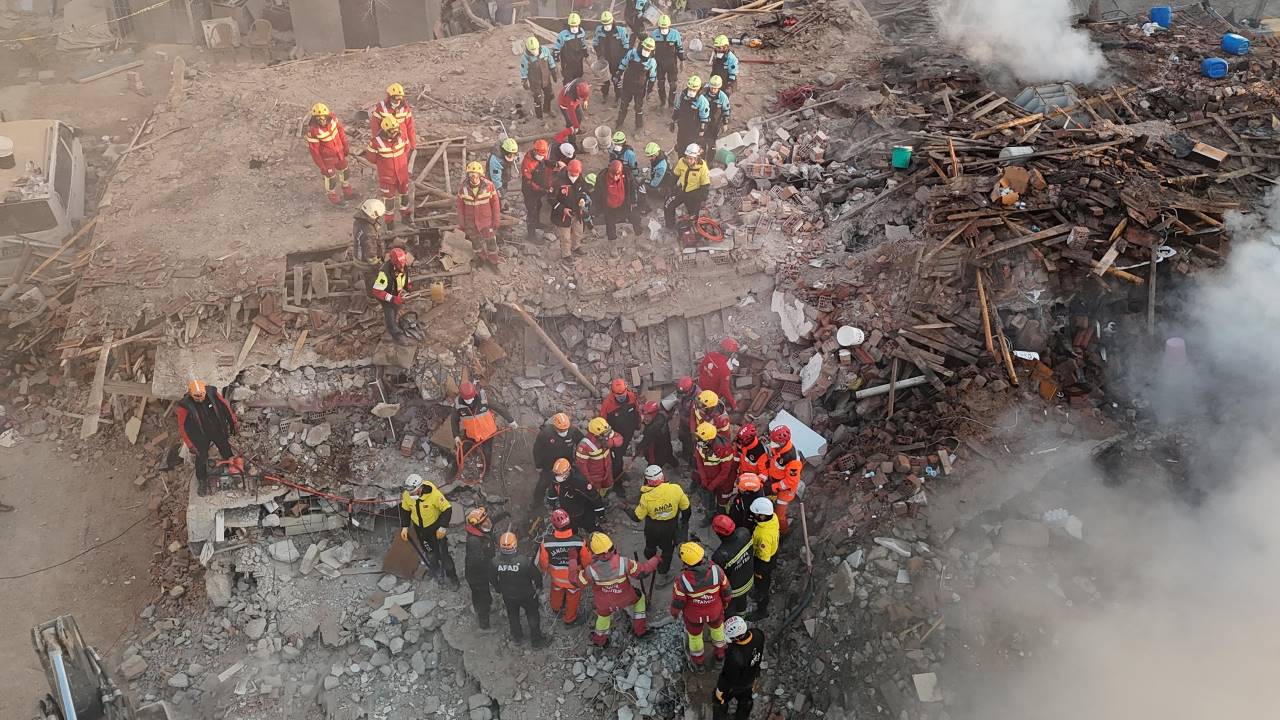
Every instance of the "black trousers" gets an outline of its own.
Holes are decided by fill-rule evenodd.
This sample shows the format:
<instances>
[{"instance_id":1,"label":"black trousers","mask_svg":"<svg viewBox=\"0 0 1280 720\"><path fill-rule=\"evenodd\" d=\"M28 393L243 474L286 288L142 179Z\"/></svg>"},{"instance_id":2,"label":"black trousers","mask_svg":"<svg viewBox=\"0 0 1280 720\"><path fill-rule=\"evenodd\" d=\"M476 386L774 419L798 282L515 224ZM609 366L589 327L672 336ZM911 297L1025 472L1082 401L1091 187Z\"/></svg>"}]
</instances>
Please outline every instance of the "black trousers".
<instances>
[{"instance_id":1,"label":"black trousers","mask_svg":"<svg viewBox=\"0 0 1280 720\"><path fill-rule=\"evenodd\" d=\"M531 240L536 230L541 225L540 220L540 214L544 199L544 193L537 191L531 191L526 189L522 191L526 213L526 229L527 235Z\"/></svg>"},{"instance_id":2,"label":"black trousers","mask_svg":"<svg viewBox=\"0 0 1280 720\"><path fill-rule=\"evenodd\" d=\"M635 206L628 207L614 209L605 207L604 211L607 239L614 242L617 238L617 225L622 222L627 222L631 224L634 235L640 236L641 230L639 214Z\"/></svg>"},{"instance_id":3,"label":"black trousers","mask_svg":"<svg viewBox=\"0 0 1280 720\"><path fill-rule=\"evenodd\" d=\"M549 112L554 93L551 85L542 85L540 86L531 86L532 101L536 117L541 119L545 113Z\"/></svg>"},{"instance_id":4,"label":"black trousers","mask_svg":"<svg viewBox=\"0 0 1280 720\"><path fill-rule=\"evenodd\" d=\"M746 612L748 605L748 594L744 593L731 599L728 609L725 614L728 617L736 615L741 616Z\"/></svg>"},{"instance_id":5,"label":"black trousers","mask_svg":"<svg viewBox=\"0 0 1280 720\"><path fill-rule=\"evenodd\" d=\"M603 98L607 98L610 90L615 87L614 83L617 81L621 72L618 68L621 58L616 60L609 58L603 58L604 61L609 64L610 70L610 77L600 84L600 91ZM623 94L623 91L620 87L616 92L620 100Z\"/></svg>"},{"instance_id":6,"label":"black trousers","mask_svg":"<svg viewBox=\"0 0 1280 720\"><path fill-rule=\"evenodd\" d=\"M682 122L677 126L676 135L676 143L675 152L680 153L684 153L689 144L698 143L702 142L705 129L703 125L695 119ZM704 153L708 159L714 155L704 148Z\"/></svg>"},{"instance_id":7,"label":"black trousers","mask_svg":"<svg viewBox=\"0 0 1280 720\"><path fill-rule=\"evenodd\" d=\"M731 689L722 692L723 702L716 700L713 689L712 702L713 720L729 720L729 705L736 701L736 710L733 716L734 720L748 720L753 708L752 688Z\"/></svg>"},{"instance_id":8,"label":"black trousers","mask_svg":"<svg viewBox=\"0 0 1280 720\"><path fill-rule=\"evenodd\" d=\"M381 302L384 315L384 323L389 334L394 338L403 334L398 326L397 317L397 307L394 303L386 302Z\"/></svg>"},{"instance_id":9,"label":"black trousers","mask_svg":"<svg viewBox=\"0 0 1280 720\"><path fill-rule=\"evenodd\" d=\"M644 553L646 559L652 558L660 549L662 556L658 570L662 574L669 571L672 561L679 522L678 517L670 520L660 520L646 519L644 527L645 548Z\"/></svg>"},{"instance_id":10,"label":"black trousers","mask_svg":"<svg viewBox=\"0 0 1280 720\"><path fill-rule=\"evenodd\" d=\"M660 104L664 106L672 102L672 97L678 89L678 62L673 60L667 66L658 61L657 70L657 87Z\"/></svg>"},{"instance_id":11,"label":"black trousers","mask_svg":"<svg viewBox=\"0 0 1280 720\"><path fill-rule=\"evenodd\" d=\"M665 226L669 229L675 228L676 208L683 206L687 215L696 217L699 213L706 198L707 193L700 189L690 193L676 192L666 203L664 207L664 216Z\"/></svg>"},{"instance_id":12,"label":"black trousers","mask_svg":"<svg viewBox=\"0 0 1280 720\"><path fill-rule=\"evenodd\" d=\"M523 640L524 634L520 619L520 611L523 610L530 630L530 635L535 642L543 638L540 626L539 603L536 595L522 598L503 597L513 638L518 641Z\"/></svg>"},{"instance_id":13,"label":"black trousers","mask_svg":"<svg viewBox=\"0 0 1280 720\"><path fill-rule=\"evenodd\" d=\"M442 571L447 578L455 582L459 580L452 557L449 551L447 538L436 538L434 529L427 529L417 528L422 547L424 562L429 574L438 577Z\"/></svg>"},{"instance_id":14,"label":"black trousers","mask_svg":"<svg viewBox=\"0 0 1280 720\"><path fill-rule=\"evenodd\" d=\"M205 439L200 441L192 439L196 447L194 460L197 480L202 484L207 480L208 470L209 451L210 447L216 445L221 456L225 460L233 458L233 453L227 437L222 437Z\"/></svg>"},{"instance_id":15,"label":"black trousers","mask_svg":"<svg viewBox=\"0 0 1280 720\"><path fill-rule=\"evenodd\" d=\"M720 135L722 123L713 120L708 123L704 131L703 137L701 141L705 157L709 160L715 157L715 145Z\"/></svg>"},{"instance_id":16,"label":"black trousers","mask_svg":"<svg viewBox=\"0 0 1280 720\"><path fill-rule=\"evenodd\" d=\"M774 567L773 561L763 561L756 557L754 564L754 585L751 595L757 602L757 607L760 614L765 616L768 612L772 575Z\"/></svg>"},{"instance_id":17,"label":"black trousers","mask_svg":"<svg viewBox=\"0 0 1280 720\"><path fill-rule=\"evenodd\" d=\"M488 629L490 624L490 616L492 604L492 596L489 583L474 583L469 580L468 584L470 588L471 596L478 623L479 629Z\"/></svg>"},{"instance_id":18,"label":"black trousers","mask_svg":"<svg viewBox=\"0 0 1280 720\"><path fill-rule=\"evenodd\" d=\"M636 128L641 129L644 124L644 107L647 96L647 87L633 88L625 85L619 89L619 110L616 123L619 129L623 126L629 104L634 106Z\"/></svg>"}]
</instances>

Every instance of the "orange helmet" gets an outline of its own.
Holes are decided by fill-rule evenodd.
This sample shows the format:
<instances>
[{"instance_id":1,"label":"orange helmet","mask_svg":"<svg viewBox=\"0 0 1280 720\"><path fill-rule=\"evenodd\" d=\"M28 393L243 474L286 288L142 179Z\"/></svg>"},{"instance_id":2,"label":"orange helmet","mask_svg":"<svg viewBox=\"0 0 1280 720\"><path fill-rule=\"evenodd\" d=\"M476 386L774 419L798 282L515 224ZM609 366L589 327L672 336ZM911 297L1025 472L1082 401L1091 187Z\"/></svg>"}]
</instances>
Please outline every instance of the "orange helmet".
<instances>
[{"instance_id":1,"label":"orange helmet","mask_svg":"<svg viewBox=\"0 0 1280 720\"><path fill-rule=\"evenodd\" d=\"M469 525L480 527L484 526L489 520L487 510L483 507L477 507L468 512L466 516L466 520Z\"/></svg>"},{"instance_id":2,"label":"orange helmet","mask_svg":"<svg viewBox=\"0 0 1280 720\"><path fill-rule=\"evenodd\" d=\"M554 428L559 431L566 431L570 428L571 424L570 418L568 414L561 412L552 416L551 421Z\"/></svg>"},{"instance_id":3,"label":"orange helmet","mask_svg":"<svg viewBox=\"0 0 1280 720\"><path fill-rule=\"evenodd\" d=\"M547 156L549 152L549 143L544 139L537 139L533 145L533 152L537 155Z\"/></svg>"},{"instance_id":4,"label":"orange helmet","mask_svg":"<svg viewBox=\"0 0 1280 720\"><path fill-rule=\"evenodd\" d=\"M761 478L756 473L743 473L739 475L737 483L737 490L744 492L753 492L760 491L763 486Z\"/></svg>"},{"instance_id":5,"label":"orange helmet","mask_svg":"<svg viewBox=\"0 0 1280 720\"><path fill-rule=\"evenodd\" d=\"M571 466L569 460L565 458L558 458L553 464L553 473L558 476L569 474Z\"/></svg>"},{"instance_id":6,"label":"orange helmet","mask_svg":"<svg viewBox=\"0 0 1280 720\"><path fill-rule=\"evenodd\" d=\"M616 395L621 395L626 393L628 389L626 381L620 378L615 378L611 383L610 388L611 392Z\"/></svg>"},{"instance_id":7,"label":"orange helmet","mask_svg":"<svg viewBox=\"0 0 1280 720\"><path fill-rule=\"evenodd\" d=\"M206 384L202 381L198 379L192 379L188 385L188 392L192 398L198 401L204 400L206 393Z\"/></svg>"},{"instance_id":8,"label":"orange helmet","mask_svg":"<svg viewBox=\"0 0 1280 720\"><path fill-rule=\"evenodd\" d=\"M512 532L504 532L499 538L499 549L505 553L514 553L517 548L517 536Z\"/></svg>"}]
</instances>

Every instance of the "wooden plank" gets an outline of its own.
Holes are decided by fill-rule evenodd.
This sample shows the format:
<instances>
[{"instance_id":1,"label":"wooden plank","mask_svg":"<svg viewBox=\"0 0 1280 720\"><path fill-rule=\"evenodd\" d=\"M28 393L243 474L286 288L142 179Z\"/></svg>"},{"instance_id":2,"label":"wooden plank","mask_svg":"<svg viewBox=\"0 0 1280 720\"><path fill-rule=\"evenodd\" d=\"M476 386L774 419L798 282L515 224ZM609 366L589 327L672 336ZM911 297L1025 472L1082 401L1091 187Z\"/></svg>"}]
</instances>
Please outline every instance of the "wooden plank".
<instances>
[{"instance_id":1,"label":"wooden plank","mask_svg":"<svg viewBox=\"0 0 1280 720\"><path fill-rule=\"evenodd\" d=\"M299 356L306 342L309 333L309 329L303 329L296 341L292 349L288 364L290 366L286 369L293 370L297 369Z\"/></svg>"},{"instance_id":2,"label":"wooden plank","mask_svg":"<svg viewBox=\"0 0 1280 720\"><path fill-rule=\"evenodd\" d=\"M1102 276L1114 263L1119 254L1119 240L1117 239L1110 247L1103 256L1096 264L1093 270L1095 275Z\"/></svg>"},{"instance_id":3,"label":"wooden plank","mask_svg":"<svg viewBox=\"0 0 1280 720\"><path fill-rule=\"evenodd\" d=\"M994 244L978 254L975 258L979 259L995 255L1020 246L1061 236L1070 232L1072 225L1062 224L1039 232Z\"/></svg>"},{"instance_id":4,"label":"wooden plank","mask_svg":"<svg viewBox=\"0 0 1280 720\"><path fill-rule=\"evenodd\" d=\"M151 383L124 381L108 381L104 383L104 393L112 395L121 395L151 399L156 397L152 394Z\"/></svg>"},{"instance_id":5,"label":"wooden plank","mask_svg":"<svg viewBox=\"0 0 1280 720\"><path fill-rule=\"evenodd\" d=\"M97 224L100 216L96 216L84 225L58 248L59 249L38 266L27 277L28 282L34 278L51 263L59 257L64 252L71 247L92 228Z\"/></svg>"},{"instance_id":6,"label":"wooden plank","mask_svg":"<svg viewBox=\"0 0 1280 720\"><path fill-rule=\"evenodd\" d=\"M904 336L914 343L921 344L944 354L949 355L966 363L976 363L979 358L969 353L954 347L944 342L904 328L898 331L899 336Z\"/></svg>"},{"instance_id":7,"label":"wooden plank","mask_svg":"<svg viewBox=\"0 0 1280 720\"><path fill-rule=\"evenodd\" d=\"M131 62L126 63L109 68L88 76L76 79L77 84L83 84L98 80L121 72L143 66L144 60L136 60Z\"/></svg>"},{"instance_id":8,"label":"wooden plank","mask_svg":"<svg viewBox=\"0 0 1280 720\"><path fill-rule=\"evenodd\" d=\"M312 262L310 267L311 273L311 288L316 298L321 299L326 299L329 295L329 282L326 264L322 261Z\"/></svg>"},{"instance_id":9,"label":"wooden plank","mask_svg":"<svg viewBox=\"0 0 1280 720\"><path fill-rule=\"evenodd\" d=\"M257 340L261 330L259 326L255 324L250 329L248 336L239 353L234 367L236 371L232 374L238 375L243 368L247 358Z\"/></svg>"},{"instance_id":10,"label":"wooden plank","mask_svg":"<svg viewBox=\"0 0 1280 720\"><path fill-rule=\"evenodd\" d=\"M956 112L957 115L962 115L980 104L985 102L997 94L993 91L992 91L985 94L976 100L960 108Z\"/></svg>"},{"instance_id":11,"label":"wooden plank","mask_svg":"<svg viewBox=\"0 0 1280 720\"><path fill-rule=\"evenodd\" d=\"M958 227L946 236L938 246L925 255L922 261L922 265L927 265L937 253L946 248L958 237L975 225L976 218L969 220Z\"/></svg>"},{"instance_id":12,"label":"wooden plank","mask_svg":"<svg viewBox=\"0 0 1280 720\"><path fill-rule=\"evenodd\" d=\"M95 369L94 378L86 405L86 410L80 433L81 439L86 439L97 433L99 422L99 416L104 396L104 388L106 377L106 371L114 334L112 330L108 330L101 347Z\"/></svg>"},{"instance_id":13,"label":"wooden plank","mask_svg":"<svg viewBox=\"0 0 1280 720\"><path fill-rule=\"evenodd\" d=\"M1041 113L1037 113L1020 118L1017 118L983 130L978 131L971 136L974 139L981 139L1002 132L1003 130L1010 129L1041 121L1045 116Z\"/></svg>"},{"instance_id":14,"label":"wooden plank","mask_svg":"<svg viewBox=\"0 0 1280 720\"><path fill-rule=\"evenodd\" d=\"M970 120L978 120L1008 102L1008 100L1002 96L997 98L982 108L978 110L970 116Z\"/></svg>"}]
</instances>

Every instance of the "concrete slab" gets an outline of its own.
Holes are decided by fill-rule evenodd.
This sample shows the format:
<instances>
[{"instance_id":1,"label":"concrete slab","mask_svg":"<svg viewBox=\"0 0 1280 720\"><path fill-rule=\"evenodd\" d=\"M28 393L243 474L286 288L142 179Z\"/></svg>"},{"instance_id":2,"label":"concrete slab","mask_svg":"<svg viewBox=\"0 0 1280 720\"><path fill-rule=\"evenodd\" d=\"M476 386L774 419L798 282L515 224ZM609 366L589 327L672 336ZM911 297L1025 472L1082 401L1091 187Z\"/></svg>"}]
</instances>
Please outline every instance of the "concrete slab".
<instances>
[{"instance_id":1,"label":"concrete slab","mask_svg":"<svg viewBox=\"0 0 1280 720\"><path fill-rule=\"evenodd\" d=\"M214 538L216 526L222 524L218 522L218 516L226 511L232 511L248 508L255 508L259 505L284 496L289 489L277 486L265 486L253 491L217 491L203 497L196 494L196 484L193 470L190 484L186 519L189 544L209 541Z\"/></svg>"}]
</instances>

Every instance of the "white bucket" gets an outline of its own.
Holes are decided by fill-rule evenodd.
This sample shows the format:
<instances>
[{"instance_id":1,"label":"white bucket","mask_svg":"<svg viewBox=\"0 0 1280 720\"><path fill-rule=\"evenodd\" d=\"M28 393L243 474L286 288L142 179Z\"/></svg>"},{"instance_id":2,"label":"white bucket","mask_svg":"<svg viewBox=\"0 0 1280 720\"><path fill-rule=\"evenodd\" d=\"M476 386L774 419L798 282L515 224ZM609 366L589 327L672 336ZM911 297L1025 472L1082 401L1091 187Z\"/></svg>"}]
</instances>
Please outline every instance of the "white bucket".
<instances>
[{"instance_id":1,"label":"white bucket","mask_svg":"<svg viewBox=\"0 0 1280 720\"><path fill-rule=\"evenodd\" d=\"M592 62L591 67L594 72L599 75L608 74L609 66L607 62L603 60L597 60Z\"/></svg>"},{"instance_id":2,"label":"white bucket","mask_svg":"<svg viewBox=\"0 0 1280 720\"><path fill-rule=\"evenodd\" d=\"M701 52L704 47L703 41L699 38L695 37L690 40L688 44L688 52Z\"/></svg>"},{"instance_id":3,"label":"white bucket","mask_svg":"<svg viewBox=\"0 0 1280 720\"><path fill-rule=\"evenodd\" d=\"M599 141L594 137L587 137L582 139L581 143L582 151L585 154L591 155L597 153L599 149Z\"/></svg>"},{"instance_id":4,"label":"white bucket","mask_svg":"<svg viewBox=\"0 0 1280 720\"><path fill-rule=\"evenodd\" d=\"M601 125L594 130L594 137L597 141L597 147L607 147L611 144L612 132L612 127Z\"/></svg>"},{"instance_id":5,"label":"white bucket","mask_svg":"<svg viewBox=\"0 0 1280 720\"><path fill-rule=\"evenodd\" d=\"M852 326L845 325L840 327L837 331L836 338L839 345L846 348L860 346L865 340L865 334L863 330Z\"/></svg>"}]
</instances>

